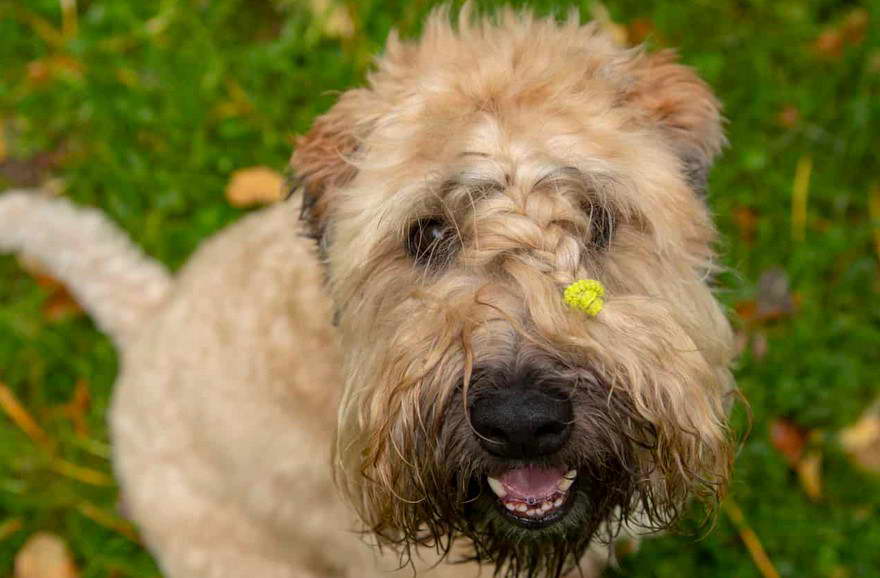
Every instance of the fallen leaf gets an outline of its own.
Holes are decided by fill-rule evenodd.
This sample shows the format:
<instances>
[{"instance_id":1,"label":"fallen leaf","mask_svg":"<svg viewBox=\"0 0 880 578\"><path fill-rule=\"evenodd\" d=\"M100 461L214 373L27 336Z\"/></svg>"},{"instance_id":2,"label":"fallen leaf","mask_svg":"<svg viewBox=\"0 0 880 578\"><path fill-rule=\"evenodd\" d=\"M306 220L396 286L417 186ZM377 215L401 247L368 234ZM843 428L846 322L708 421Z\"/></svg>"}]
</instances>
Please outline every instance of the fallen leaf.
<instances>
[{"instance_id":1,"label":"fallen leaf","mask_svg":"<svg viewBox=\"0 0 880 578\"><path fill-rule=\"evenodd\" d=\"M284 195L284 179L281 174L267 167L259 166L241 169L233 173L225 192L228 202L232 205L239 208L262 204L268 204L282 199Z\"/></svg>"},{"instance_id":2,"label":"fallen leaf","mask_svg":"<svg viewBox=\"0 0 880 578\"><path fill-rule=\"evenodd\" d=\"M747 322L754 322L757 308L755 300L748 300L744 301L741 301L735 304L734 307L737 314L741 319ZM747 343L743 345L743 350L744 350Z\"/></svg>"},{"instance_id":3,"label":"fallen leaf","mask_svg":"<svg viewBox=\"0 0 880 578\"><path fill-rule=\"evenodd\" d=\"M787 273L781 267L774 267L763 272L758 281L754 315L757 321L767 321L774 320L792 315L796 309L796 302L791 292Z\"/></svg>"},{"instance_id":4,"label":"fallen leaf","mask_svg":"<svg viewBox=\"0 0 880 578\"><path fill-rule=\"evenodd\" d=\"M335 0L310 0L310 6L313 14L318 17L319 22L321 23L323 32L329 36L344 38L348 39L353 37L355 30L355 26L350 13L345 3Z\"/></svg>"},{"instance_id":5,"label":"fallen leaf","mask_svg":"<svg viewBox=\"0 0 880 578\"><path fill-rule=\"evenodd\" d=\"M650 19L644 18L636 18L628 24L626 32L628 42L633 45L642 43L649 37L656 37L656 32L654 24Z\"/></svg>"},{"instance_id":6,"label":"fallen leaf","mask_svg":"<svg viewBox=\"0 0 880 578\"><path fill-rule=\"evenodd\" d=\"M870 20L868 11L860 7L854 9L850 12L846 16L841 27L844 39L849 45L858 46L864 41L866 33Z\"/></svg>"},{"instance_id":7,"label":"fallen leaf","mask_svg":"<svg viewBox=\"0 0 880 578\"><path fill-rule=\"evenodd\" d=\"M766 334L762 331L755 334L752 340L751 348L753 357L758 361L760 361L767 355L769 344Z\"/></svg>"},{"instance_id":8,"label":"fallen leaf","mask_svg":"<svg viewBox=\"0 0 880 578\"><path fill-rule=\"evenodd\" d=\"M741 206L733 209L733 219L739 232L739 238L746 243L750 244L754 241L758 220L758 214L750 207Z\"/></svg>"},{"instance_id":9,"label":"fallen leaf","mask_svg":"<svg viewBox=\"0 0 880 578\"><path fill-rule=\"evenodd\" d=\"M771 443L776 450L780 452L792 468L796 468L803 454L808 438L808 432L790 420L783 418L777 418L771 422L769 432Z\"/></svg>"},{"instance_id":10,"label":"fallen leaf","mask_svg":"<svg viewBox=\"0 0 880 578\"><path fill-rule=\"evenodd\" d=\"M880 473L880 400L867 409L856 422L840 432L840 441L844 450L855 465L869 472Z\"/></svg>"},{"instance_id":11,"label":"fallen leaf","mask_svg":"<svg viewBox=\"0 0 880 578\"><path fill-rule=\"evenodd\" d=\"M844 41L840 29L827 29L819 35L813 44L814 51L822 58L829 60L837 60L842 56Z\"/></svg>"},{"instance_id":12,"label":"fallen leaf","mask_svg":"<svg viewBox=\"0 0 880 578\"><path fill-rule=\"evenodd\" d=\"M859 46L864 40L870 20L868 12L863 8L855 8L848 13L839 24L823 30L813 43L813 50L820 57L827 60L837 60L841 58L846 46Z\"/></svg>"},{"instance_id":13,"label":"fallen leaf","mask_svg":"<svg viewBox=\"0 0 880 578\"><path fill-rule=\"evenodd\" d=\"M21 518L10 518L1 523L0 524L0 542L8 538L22 529L24 526L23 522Z\"/></svg>"},{"instance_id":14,"label":"fallen leaf","mask_svg":"<svg viewBox=\"0 0 880 578\"><path fill-rule=\"evenodd\" d=\"M822 495L822 453L818 450L812 450L805 455L798 463L796 469L802 487L809 498L813 501L817 501L821 499Z\"/></svg>"},{"instance_id":15,"label":"fallen leaf","mask_svg":"<svg viewBox=\"0 0 880 578\"><path fill-rule=\"evenodd\" d=\"M75 316L83 314L83 309L68 290L64 284L47 273L39 262L30 258L20 256L17 260L22 269L34 278L35 282L47 292L48 296L42 306L42 312L45 319L50 322L57 322Z\"/></svg>"},{"instance_id":16,"label":"fallen leaf","mask_svg":"<svg viewBox=\"0 0 880 578\"><path fill-rule=\"evenodd\" d=\"M27 79L30 84L34 86L42 86L50 83L58 79L65 79L78 80L82 78L84 67L79 61L67 55L61 54L57 54L48 57L32 61L27 66Z\"/></svg>"},{"instance_id":17,"label":"fallen leaf","mask_svg":"<svg viewBox=\"0 0 880 578\"><path fill-rule=\"evenodd\" d=\"M63 153L55 152L42 152L26 159L10 157L0 160L0 174L11 186L27 188L41 185L48 177L52 170L58 167L63 159Z\"/></svg>"},{"instance_id":18,"label":"fallen leaf","mask_svg":"<svg viewBox=\"0 0 880 578\"><path fill-rule=\"evenodd\" d=\"M68 548L59 537L49 533L39 532L30 537L15 557L15 578L74 578L78 575Z\"/></svg>"},{"instance_id":19,"label":"fallen leaf","mask_svg":"<svg viewBox=\"0 0 880 578\"><path fill-rule=\"evenodd\" d=\"M786 105L777 113L776 120L779 125L785 128L789 128L790 129L796 127L800 122L800 112L798 108L792 105Z\"/></svg>"}]
</instances>

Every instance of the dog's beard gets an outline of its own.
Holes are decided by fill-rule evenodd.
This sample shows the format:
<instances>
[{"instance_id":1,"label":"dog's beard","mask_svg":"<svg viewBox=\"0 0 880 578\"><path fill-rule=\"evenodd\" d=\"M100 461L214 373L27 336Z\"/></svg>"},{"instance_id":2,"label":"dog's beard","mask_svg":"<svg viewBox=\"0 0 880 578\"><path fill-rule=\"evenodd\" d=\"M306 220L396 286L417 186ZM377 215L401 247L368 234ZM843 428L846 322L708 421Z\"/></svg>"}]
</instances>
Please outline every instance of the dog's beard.
<instances>
[{"instance_id":1,"label":"dog's beard","mask_svg":"<svg viewBox=\"0 0 880 578\"><path fill-rule=\"evenodd\" d=\"M558 454L534 460L510 460L492 456L479 446L465 410L460 390L451 396L437 431L425 431L408 459L420 478L413 484L426 499L399 502L373 531L401 547L404 562L411 546L428 546L445 555L453 551L460 561L473 560L494 566L496 575L510 577L558 577L574 568L592 543L610 543L624 524L665 528L675 521L679 509L664 501L647 484L651 476L641 459L656 448L656 431L639 415L624 392L610 390L603 382L589 377L571 387L575 412L575 424L570 442ZM516 468L526 467L578 472L574 482L565 494L565 500L551 524L531 523L506 511L504 503L489 486L488 478ZM461 542L468 544L462 557Z\"/></svg>"}]
</instances>

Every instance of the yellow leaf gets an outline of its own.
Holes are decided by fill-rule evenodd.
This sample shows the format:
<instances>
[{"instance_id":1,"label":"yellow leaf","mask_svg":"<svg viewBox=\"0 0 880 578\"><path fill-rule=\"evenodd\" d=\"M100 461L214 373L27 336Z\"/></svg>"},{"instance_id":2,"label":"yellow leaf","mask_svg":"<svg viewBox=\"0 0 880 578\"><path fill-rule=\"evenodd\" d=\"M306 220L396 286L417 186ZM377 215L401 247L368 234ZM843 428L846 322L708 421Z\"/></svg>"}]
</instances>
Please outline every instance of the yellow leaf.
<instances>
[{"instance_id":1,"label":"yellow leaf","mask_svg":"<svg viewBox=\"0 0 880 578\"><path fill-rule=\"evenodd\" d=\"M69 551L63 541L57 535L41 532L30 537L15 557L15 578L76 578L78 574Z\"/></svg>"},{"instance_id":2,"label":"yellow leaf","mask_svg":"<svg viewBox=\"0 0 880 578\"><path fill-rule=\"evenodd\" d=\"M310 0L310 6L313 13L318 21L322 26L322 31L329 36L338 37L348 39L354 35L355 30L355 26L350 13L346 5L338 0Z\"/></svg>"},{"instance_id":3,"label":"yellow leaf","mask_svg":"<svg viewBox=\"0 0 880 578\"><path fill-rule=\"evenodd\" d=\"M808 497L813 501L817 501L821 499L822 495L822 479L821 475L822 455L817 449L810 452L799 461L796 468L801 485Z\"/></svg>"},{"instance_id":4,"label":"yellow leaf","mask_svg":"<svg viewBox=\"0 0 880 578\"><path fill-rule=\"evenodd\" d=\"M866 411L856 423L840 432L840 441L843 448L850 458L857 466L870 472L880 473L880 401Z\"/></svg>"},{"instance_id":5,"label":"yellow leaf","mask_svg":"<svg viewBox=\"0 0 880 578\"><path fill-rule=\"evenodd\" d=\"M284 195L284 179L281 174L267 167L258 166L242 169L234 172L226 189L226 197L229 203L236 207L245 207L262 204L268 204L282 199Z\"/></svg>"}]
</instances>

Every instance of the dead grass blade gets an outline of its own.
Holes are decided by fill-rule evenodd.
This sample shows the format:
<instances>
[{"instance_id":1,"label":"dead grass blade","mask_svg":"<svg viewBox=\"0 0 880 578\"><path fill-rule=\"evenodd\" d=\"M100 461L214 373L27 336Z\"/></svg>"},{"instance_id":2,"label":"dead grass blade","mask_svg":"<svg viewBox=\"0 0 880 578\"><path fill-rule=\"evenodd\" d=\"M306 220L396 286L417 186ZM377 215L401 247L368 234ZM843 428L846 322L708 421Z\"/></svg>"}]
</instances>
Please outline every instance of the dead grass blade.
<instances>
[{"instance_id":1,"label":"dead grass blade","mask_svg":"<svg viewBox=\"0 0 880 578\"><path fill-rule=\"evenodd\" d=\"M12 390L0 381L0 407L19 428L30 438L37 444L50 451L53 445L47 433L39 425L36 421L19 401Z\"/></svg>"},{"instance_id":2,"label":"dead grass blade","mask_svg":"<svg viewBox=\"0 0 880 578\"><path fill-rule=\"evenodd\" d=\"M0 523L0 542L5 540L23 528L23 521L19 518L11 518Z\"/></svg>"},{"instance_id":3,"label":"dead grass blade","mask_svg":"<svg viewBox=\"0 0 880 578\"><path fill-rule=\"evenodd\" d=\"M739 506L731 499L727 499L722 506L724 510L732 522L736 527L742 540L750 554L753 561L764 578L781 578L763 547L757 535L751 528L746 521L743 513Z\"/></svg>"},{"instance_id":4,"label":"dead grass blade","mask_svg":"<svg viewBox=\"0 0 880 578\"><path fill-rule=\"evenodd\" d=\"M84 501L77 504L76 508L79 513L102 526L118 533L135 543L140 543L140 540L132 524L125 520L89 502Z\"/></svg>"},{"instance_id":5,"label":"dead grass blade","mask_svg":"<svg viewBox=\"0 0 880 578\"><path fill-rule=\"evenodd\" d=\"M871 188L869 195L869 214L872 224L872 228L875 253L879 262L880 260L880 184L874 184Z\"/></svg>"},{"instance_id":6,"label":"dead grass blade","mask_svg":"<svg viewBox=\"0 0 880 578\"><path fill-rule=\"evenodd\" d=\"M812 161L811 156L807 155L800 158L796 167L792 191L791 222L793 240L797 242L801 242L805 240L809 188L812 169Z\"/></svg>"}]
</instances>

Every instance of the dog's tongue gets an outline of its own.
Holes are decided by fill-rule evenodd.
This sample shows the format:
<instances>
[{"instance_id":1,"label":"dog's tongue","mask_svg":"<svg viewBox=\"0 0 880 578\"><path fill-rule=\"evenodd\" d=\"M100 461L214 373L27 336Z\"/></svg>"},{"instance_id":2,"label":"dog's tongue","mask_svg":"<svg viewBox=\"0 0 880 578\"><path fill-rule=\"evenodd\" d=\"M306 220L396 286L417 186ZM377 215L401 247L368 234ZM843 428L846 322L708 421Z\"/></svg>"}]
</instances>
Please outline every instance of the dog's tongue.
<instances>
[{"instance_id":1,"label":"dog's tongue","mask_svg":"<svg viewBox=\"0 0 880 578\"><path fill-rule=\"evenodd\" d=\"M563 468L556 468L544 469L530 465L508 471L499 478L505 488L512 497L519 498L524 500L545 498L558 491L558 484L566 472Z\"/></svg>"}]
</instances>

